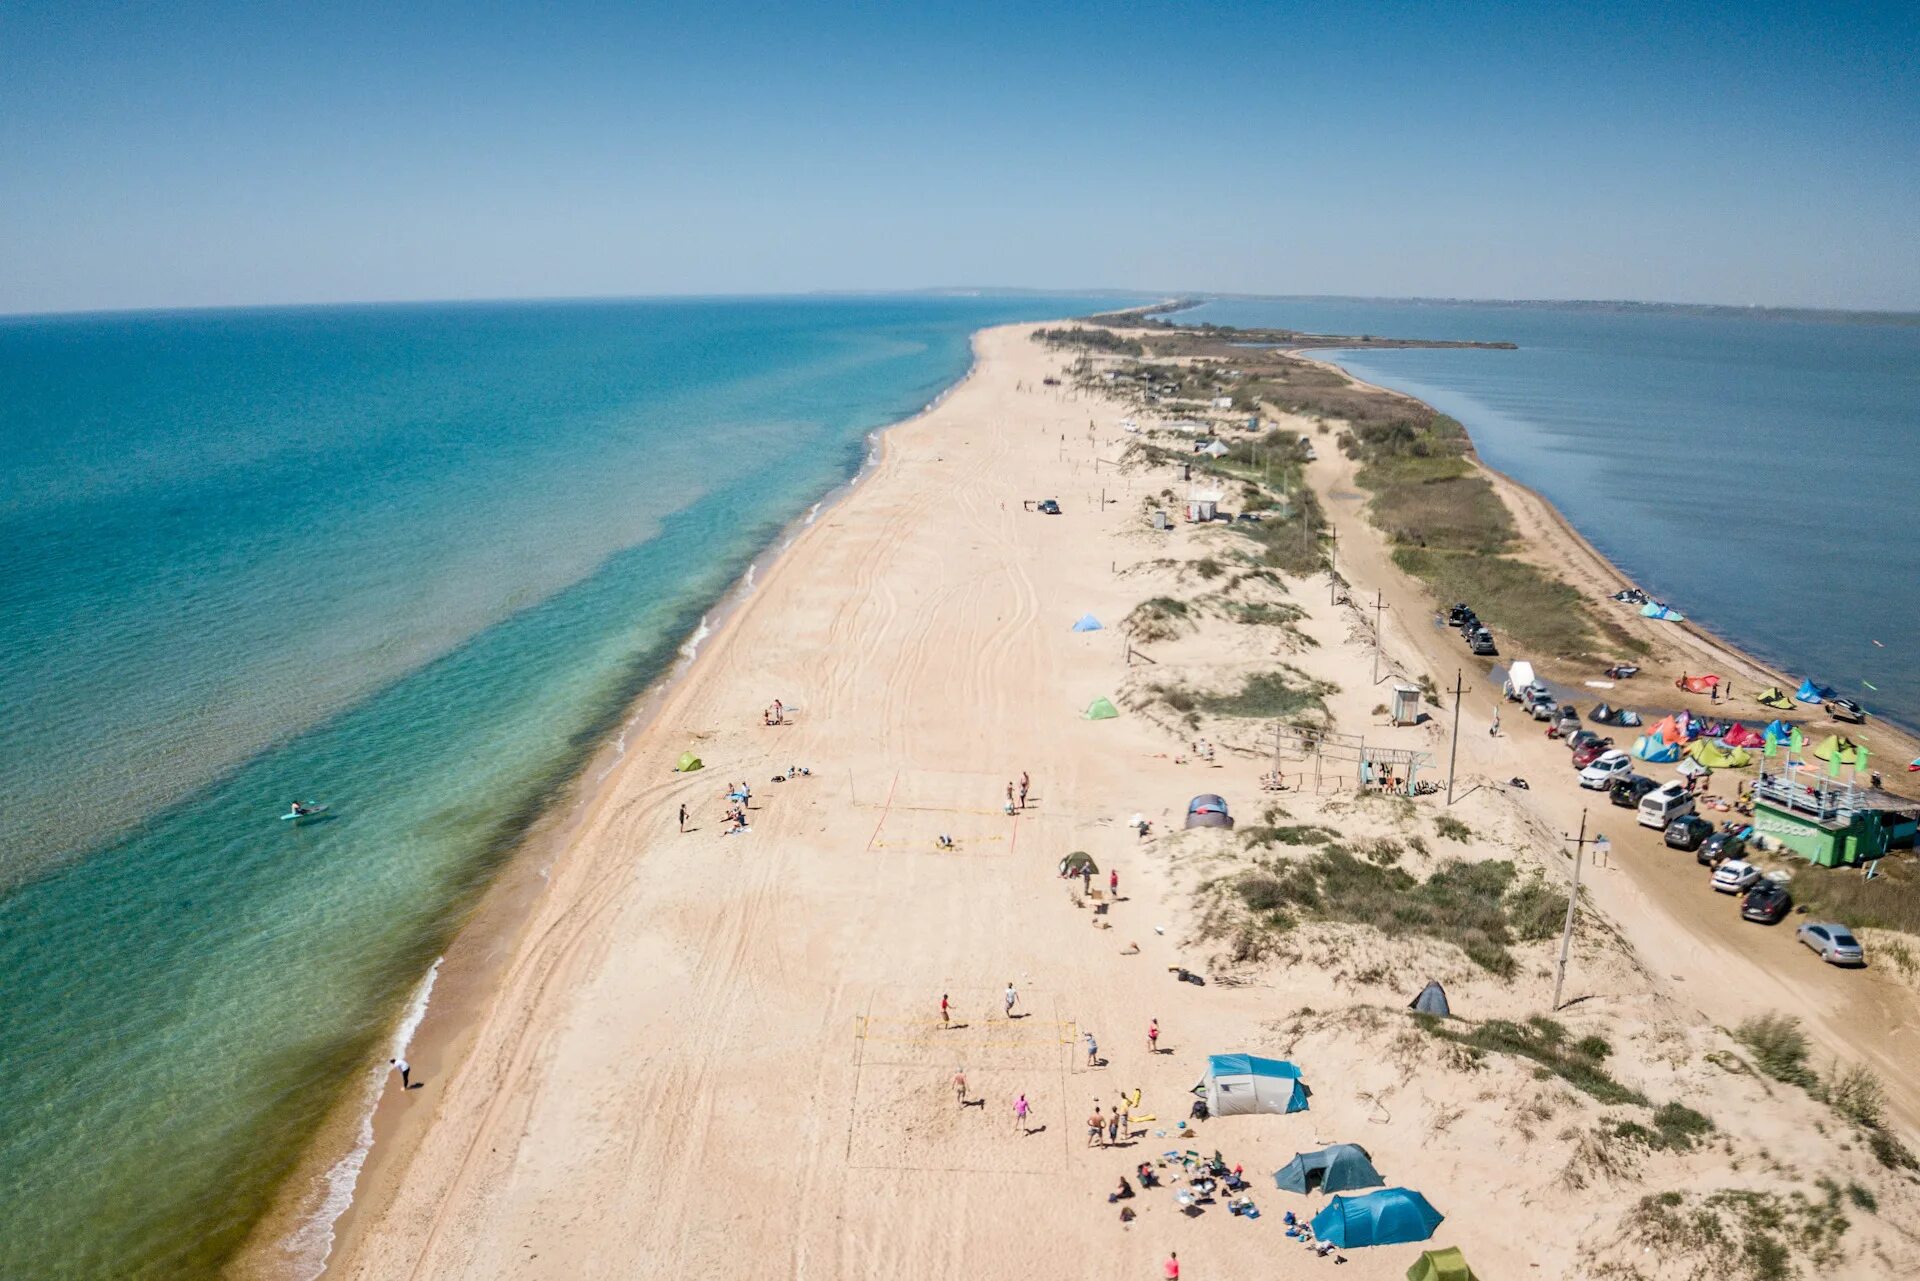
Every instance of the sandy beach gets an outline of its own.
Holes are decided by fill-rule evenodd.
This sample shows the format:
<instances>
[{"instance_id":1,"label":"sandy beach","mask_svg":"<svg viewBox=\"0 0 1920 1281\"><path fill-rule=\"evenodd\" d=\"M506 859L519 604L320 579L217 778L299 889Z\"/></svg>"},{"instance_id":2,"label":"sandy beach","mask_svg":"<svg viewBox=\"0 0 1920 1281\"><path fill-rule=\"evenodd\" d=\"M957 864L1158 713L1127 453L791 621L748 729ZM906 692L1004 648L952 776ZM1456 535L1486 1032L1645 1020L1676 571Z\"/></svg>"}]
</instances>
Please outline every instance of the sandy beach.
<instances>
[{"instance_id":1,"label":"sandy beach","mask_svg":"<svg viewBox=\"0 0 1920 1281\"><path fill-rule=\"evenodd\" d=\"M1828 1276L1913 1276L1920 1252L1899 1222L1920 1206L1913 1179L1878 1162L1824 1103L1742 1066L1727 1029L1757 1013L1798 1016L1826 1060L1866 1063L1884 1082L1892 1128L1914 1141L1920 1084L1908 1069L1920 1031L1920 994L1890 968L1838 972L1704 892L1698 868L1566 777L1566 751L1532 731L1487 735L1498 691L1468 675L1456 801L1370 797L1337 775L1263 792L1274 751L1269 719L1180 721L1157 688L1230 689L1281 662L1322 683L1333 727L1446 760L1451 711L1396 728L1375 711L1393 676L1451 686L1461 652L1362 515L1349 460L1327 447L1306 473L1337 533L1341 574L1385 609L1378 681L1366 616L1317 577L1245 584L1288 623L1250 626L1211 606L1181 633L1135 646L1119 624L1147 597L1220 592L1199 565L1236 554L1228 527L1149 529L1142 502L1180 485L1168 472L1121 466L1123 405L1043 382L1067 363L1016 325L977 335L975 372L930 412L886 432L878 465L770 563L544 853L496 895L483 922L488 944L451 957L412 1060L423 1089L385 1092L373 1155L327 1272L349 1278L814 1277L1154 1277L1175 1250L1189 1277L1287 1275L1336 1266L1285 1235L1284 1217L1326 1202L1275 1190L1271 1173L1296 1153L1343 1141L1364 1145L1389 1185L1418 1189L1446 1216L1430 1245L1459 1245L1482 1276L1689 1276L1710 1246L1662 1237L1660 1193L1693 1199L1729 1190L1777 1199ZM1404 1007L1430 978L1444 982L1456 1016L1520 1024L1549 1010L1557 938L1513 937L1504 973L1432 935L1312 921L1250 948L1230 888L1260 860L1303 858L1305 850L1249 847L1246 829L1318 826L1377 870L1425 881L1460 861L1510 863L1514 884L1565 888L1583 803L1613 841L1610 862L1591 867L1559 1028L1599 1042L1618 1093L1582 1089L1523 1056L1481 1052L1412 1022ZM1180 1134L1208 1054L1245 1051L1296 1061L1314 1092L1306 1113L1209 1119ZM1262 1217L1180 1212L1168 1187L1107 1201L1136 1166L1191 1149L1243 1166ZM1527 543L1592 590L1609 570L1540 499L1504 482ZM1421 1245L1343 1251L1352 1278L1402 1277ZM1668 1103L1711 1119L1707 1135L1639 1145L1622 1126L1660 1130ZM1089 1146L1086 1116L1140 1091L1121 1145ZM1190 796L1225 796L1242 829L1179 831ZM1097 902L1056 868L1074 850L1098 862ZM749 831L723 836L730 785L750 785ZM1693 634L1686 644L1756 680L1760 667ZM1101 696L1121 710L1109 721L1081 715ZM764 723L777 698L791 723Z\"/></svg>"}]
</instances>

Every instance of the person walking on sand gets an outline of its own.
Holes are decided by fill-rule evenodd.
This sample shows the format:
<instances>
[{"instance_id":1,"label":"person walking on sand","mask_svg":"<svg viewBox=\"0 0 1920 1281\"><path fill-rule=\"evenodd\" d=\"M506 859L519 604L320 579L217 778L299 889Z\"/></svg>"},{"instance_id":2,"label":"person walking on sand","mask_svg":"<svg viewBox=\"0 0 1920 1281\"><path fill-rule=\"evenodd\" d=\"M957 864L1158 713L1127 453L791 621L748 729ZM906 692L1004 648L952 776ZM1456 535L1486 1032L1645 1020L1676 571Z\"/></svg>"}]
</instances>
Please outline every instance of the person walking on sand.
<instances>
[{"instance_id":1,"label":"person walking on sand","mask_svg":"<svg viewBox=\"0 0 1920 1281\"><path fill-rule=\"evenodd\" d=\"M1014 1118L1018 1129L1026 1130L1030 1112L1030 1106L1024 1092L1017 1097L1014 1107Z\"/></svg>"},{"instance_id":2,"label":"person walking on sand","mask_svg":"<svg viewBox=\"0 0 1920 1281\"><path fill-rule=\"evenodd\" d=\"M1147 1034L1150 1054L1157 1053L1157 1041L1159 1034L1157 1018L1151 1018Z\"/></svg>"},{"instance_id":3,"label":"person walking on sand","mask_svg":"<svg viewBox=\"0 0 1920 1281\"><path fill-rule=\"evenodd\" d=\"M1018 994L1013 982L1009 980L1004 993L1004 1004L1006 1016L1010 1019L1014 1017L1014 1008L1018 1000Z\"/></svg>"},{"instance_id":4,"label":"person walking on sand","mask_svg":"<svg viewBox=\"0 0 1920 1281\"><path fill-rule=\"evenodd\" d=\"M1006 789L1006 807L1009 814L1013 813L1015 809L1015 785L1012 781L1008 781Z\"/></svg>"},{"instance_id":5,"label":"person walking on sand","mask_svg":"<svg viewBox=\"0 0 1920 1281\"><path fill-rule=\"evenodd\" d=\"M1122 1130L1122 1114L1121 1105L1117 1100L1109 1117L1108 1128L1108 1142L1110 1146L1118 1143Z\"/></svg>"},{"instance_id":6,"label":"person walking on sand","mask_svg":"<svg viewBox=\"0 0 1920 1281\"><path fill-rule=\"evenodd\" d=\"M1489 733L1490 737L1498 737L1500 726L1500 717L1497 709L1489 726Z\"/></svg>"},{"instance_id":7,"label":"person walking on sand","mask_svg":"<svg viewBox=\"0 0 1920 1281\"><path fill-rule=\"evenodd\" d=\"M686 824L688 817L688 807L684 802L679 805L678 814L678 821L680 833L684 834L686 830Z\"/></svg>"},{"instance_id":8,"label":"person walking on sand","mask_svg":"<svg viewBox=\"0 0 1920 1281\"><path fill-rule=\"evenodd\" d=\"M404 1057L389 1059L391 1070L398 1072L402 1079L403 1090L411 1090L410 1075L410 1065Z\"/></svg>"},{"instance_id":9,"label":"person walking on sand","mask_svg":"<svg viewBox=\"0 0 1920 1281\"><path fill-rule=\"evenodd\" d=\"M1096 1101L1094 1113L1088 1118L1088 1146L1092 1147L1102 1145L1106 1128L1105 1119Z\"/></svg>"},{"instance_id":10,"label":"person walking on sand","mask_svg":"<svg viewBox=\"0 0 1920 1281\"><path fill-rule=\"evenodd\" d=\"M1085 1034L1085 1039L1087 1058L1087 1066L1090 1068L1098 1066L1098 1051L1097 1042L1094 1035L1090 1031Z\"/></svg>"},{"instance_id":11,"label":"person walking on sand","mask_svg":"<svg viewBox=\"0 0 1920 1281\"><path fill-rule=\"evenodd\" d=\"M948 994L943 993L940 1002L940 1014L943 1027L950 1026L950 1004Z\"/></svg>"},{"instance_id":12,"label":"person walking on sand","mask_svg":"<svg viewBox=\"0 0 1920 1281\"><path fill-rule=\"evenodd\" d=\"M1109 891L1110 897L1117 900L1118 896L1118 885L1119 879L1117 869L1110 869L1109 882Z\"/></svg>"},{"instance_id":13,"label":"person walking on sand","mask_svg":"<svg viewBox=\"0 0 1920 1281\"><path fill-rule=\"evenodd\" d=\"M1030 785L1029 774L1023 770L1019 783L1019 808L1023 810L1027 807L1027 801Z\"/></svg>"},{"instance_id":14,"label":"person walking on sand","mask_svg":"<svg viewBox=\"0 0 1920 1281\"><path fill-rule=\"evenodd\" d=\"M952 1078L952 1085L955 1091L957 1104L964 1107L966 1103L967 1082L964 1067L956 1070Z\"/></svg>"},{"instance_id":15,"label":"person walking on sand","mask_svg":"<svg viewBox=\"0 0 1920 1281\"><path fill-rule=\"evenodd\" d=\"M1171 1252L1163 1267L1163 1274L1167 1281L1179 1281L1180 1275L1180 1266L1178 1260L1177 1252Z\"/></svg>"}]
</instances>

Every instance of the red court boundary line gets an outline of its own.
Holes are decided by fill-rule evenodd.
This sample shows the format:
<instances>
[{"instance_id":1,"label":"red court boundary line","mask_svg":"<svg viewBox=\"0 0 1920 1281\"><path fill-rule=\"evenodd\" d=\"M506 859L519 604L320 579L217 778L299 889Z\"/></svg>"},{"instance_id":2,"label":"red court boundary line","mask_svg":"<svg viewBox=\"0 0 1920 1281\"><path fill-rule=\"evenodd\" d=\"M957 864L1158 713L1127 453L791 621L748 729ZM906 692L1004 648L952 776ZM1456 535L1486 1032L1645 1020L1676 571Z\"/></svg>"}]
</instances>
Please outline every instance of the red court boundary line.
<instances>
[{"instance_id":1,"label":"red court boundary line","mask_svg":"<svg viewBox=\"0 0 1920 1281\"><path fill-rule=\"evenodd\" d=\"M883 811L869 840L867 851L871 852L883 826L889 810L894 792L897 786L898 772L896 771L890 782L888 794L883 805Z\"/></svg>"}]
</instances>

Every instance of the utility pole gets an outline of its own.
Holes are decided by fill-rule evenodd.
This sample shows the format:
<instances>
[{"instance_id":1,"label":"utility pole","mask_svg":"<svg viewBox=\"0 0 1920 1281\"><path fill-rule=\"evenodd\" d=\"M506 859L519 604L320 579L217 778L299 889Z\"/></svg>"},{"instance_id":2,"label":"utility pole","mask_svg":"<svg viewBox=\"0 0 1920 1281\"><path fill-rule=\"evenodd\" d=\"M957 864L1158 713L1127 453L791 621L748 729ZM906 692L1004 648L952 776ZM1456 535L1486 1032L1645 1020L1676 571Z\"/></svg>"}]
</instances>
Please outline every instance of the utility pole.
<instances>
[{"instance_id":1,"label":"utility pole","mask_svg":"<svg viewBox=\"0 0 1920 1281\"><path fill-rule=\"evenodd\" d=\"M1606 842L1604 836L1597 836L1590 841L1585 835L1587 812L1583 807L1578 836L1566 838L1574 840L1576 848L1573 880L1566 913L1558 962L1552 1008L1555 1013L1560 1009L1564 982L1569 959L1571 940L1575 920L1585 845L1591 844L1602 845Z\"/></svg>"},{"instance_id":2,"label":"utility pole","mask_svg":"<svg viewBox=\"0 0 1920 1281\"><path fill-rule=\"evenodd\" d=\"M1446 804L1450 806L1453 802L1455 773L1460 722L1460 702L1463 691L1463 671L1457 668L1454 697L1452 743L1450 754Z\"/></svg>"},{"instance_id":3,"label":"utility pole","mask_svg":"<svg viewBox=\"0 0 1920 1281\"><path fill-rule=\"evenodd\" d=\"M1378 685L1378 669L1382 647L1381 614L1385 607L1382 601L1382 590L1376 589L1376 602L1373 608L1375 614L1374 631L1374 647L1372 684Z\"/></svg>"}]
</instances>

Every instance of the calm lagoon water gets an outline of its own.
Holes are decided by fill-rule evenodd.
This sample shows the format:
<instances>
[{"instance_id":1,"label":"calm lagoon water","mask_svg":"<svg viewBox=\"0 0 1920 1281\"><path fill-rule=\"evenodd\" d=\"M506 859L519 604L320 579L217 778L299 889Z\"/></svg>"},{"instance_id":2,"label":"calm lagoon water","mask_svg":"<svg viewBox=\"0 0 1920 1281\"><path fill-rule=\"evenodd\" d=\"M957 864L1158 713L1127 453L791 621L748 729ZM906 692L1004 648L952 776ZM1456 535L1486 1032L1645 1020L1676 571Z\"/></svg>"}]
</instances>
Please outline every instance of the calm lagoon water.
<instances>
[{"instance_id":1,"label":"calm lagoon water","mask_svg":"<svg viewBox=\"0 0 1920 1281\"><path fill-rule=\"evenodd\" d=\"M234 1250L342 1092L362 1089L436 957L529 821L555 796L754 555L862 462L870 430L915 412L966 370L969 332L986 324L1089 312L1111 300L989 297L739 300L341 308L0 319L0 915L0 1277L206 1277ZM276 820L294 797L329 803L330 819L299 827Z\"/></svg>"},{"instance_id":2,"label":"calm lagoon water","mask_svg":"<svg viewBox=\"0 0 1920 1281\"><path fill-rule=\"evenodd\" d=\"M1709 314L1310 298L1217 301L1178 315L1180 322L1282 326L1311 332L1518 343L1519 351L1373 350L1328 353L1360 378L1415 395L1464 423L1488 463L1548 497L1583 535L1652 594L1762 659L1836 688L1890 719L1920 730L1920 414L1920 326L1795 319L1721 311Z\"/></svg>"}]
</instances>

